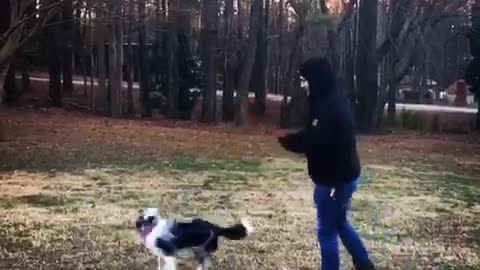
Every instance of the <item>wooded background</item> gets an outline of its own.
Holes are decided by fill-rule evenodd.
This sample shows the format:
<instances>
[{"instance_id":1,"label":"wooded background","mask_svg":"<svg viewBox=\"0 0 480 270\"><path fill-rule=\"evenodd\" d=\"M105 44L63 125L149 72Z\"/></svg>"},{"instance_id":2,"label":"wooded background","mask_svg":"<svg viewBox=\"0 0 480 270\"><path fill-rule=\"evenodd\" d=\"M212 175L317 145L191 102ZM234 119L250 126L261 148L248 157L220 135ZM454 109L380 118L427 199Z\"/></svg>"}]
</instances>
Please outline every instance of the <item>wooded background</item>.
<instances>
[{"instance_id":1,"label":"wooded background","mask_svg":"<svg viewBox=\"0 0 480 270\"><path fill-rule=\"evenodd\" d=\"M385 119L384 108L388 103L388 117L395 118L399 85L406 79L417 94L418 103L423 103L429 90L441 91L461 79L480 39L477 12L480 1L456 0L344 0L57 0L5 0L0 2L0 82L4 87L3 102L14 105L23 93L30 91L30 72L48 72L48 94L52 106L61 106L65 96L73 95L75 76L83 77L82 92L90 110L115 117L138 113L145 117L151 116L154 109L172 119L191 119L196 103L201 104L201 120L205 122L232 121L241 126L248 125L247 116L249 112L261 116L266 112L268 94L282 95L280 124L285 127L300 125L304 119L306 96L300 88L297 72L298 64L312 56L326 56L336 72L339 89L347 94L352 102L360 131L373 132L381 128ZM254 94L253 102L249 102L249 92ZM16 74L21 75L20 84L16 82Z\"/></svg>"}]
</instances>

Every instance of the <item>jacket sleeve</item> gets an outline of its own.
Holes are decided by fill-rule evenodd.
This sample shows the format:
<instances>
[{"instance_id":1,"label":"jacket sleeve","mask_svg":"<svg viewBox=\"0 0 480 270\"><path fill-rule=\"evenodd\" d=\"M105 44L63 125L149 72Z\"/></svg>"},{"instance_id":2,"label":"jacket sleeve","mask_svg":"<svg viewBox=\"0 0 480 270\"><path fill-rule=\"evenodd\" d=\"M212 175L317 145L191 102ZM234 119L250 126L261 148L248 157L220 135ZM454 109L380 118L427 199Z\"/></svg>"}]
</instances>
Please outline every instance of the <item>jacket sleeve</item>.
<instances>
[{"instance_id":1,"label":"jacket sleeve","mask_svg":"<svg viewBox=\"0 0 480 270\"><path fill-rule=\"evenodd\" d=\"M289 151L296 153L305 153L307 150L320 148L324 145L328 143L331 132L331 126L329 126L327 121L321 122L317 119L313 119L307 126L298 132L289 134L284 137L279 138L279 141L283 148ZM324 124L324 128L322 128L322 124Z\"/></svg>"}]
</instances>

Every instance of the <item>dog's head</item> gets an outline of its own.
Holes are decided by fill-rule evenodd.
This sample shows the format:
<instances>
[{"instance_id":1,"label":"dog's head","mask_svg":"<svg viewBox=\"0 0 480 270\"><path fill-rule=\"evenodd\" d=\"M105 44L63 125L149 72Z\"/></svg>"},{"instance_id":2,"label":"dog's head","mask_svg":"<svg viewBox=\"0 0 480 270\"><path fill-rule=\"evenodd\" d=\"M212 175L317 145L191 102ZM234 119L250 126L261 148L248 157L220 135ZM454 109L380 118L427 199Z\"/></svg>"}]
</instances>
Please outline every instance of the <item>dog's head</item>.
<instances>
[{"instance_id":1,"label":"dog's head","mask_svg":"<svg viewBox=\"0 0 480 270\"><path fill-rule=\"evenodd\" d=\"M156 225L158 222L160 218L159 211L157 208L147 208L139 211L139 216L136 221L136 226L137 232L144 236L150 232Z\"/></svg>"}]
</instances>

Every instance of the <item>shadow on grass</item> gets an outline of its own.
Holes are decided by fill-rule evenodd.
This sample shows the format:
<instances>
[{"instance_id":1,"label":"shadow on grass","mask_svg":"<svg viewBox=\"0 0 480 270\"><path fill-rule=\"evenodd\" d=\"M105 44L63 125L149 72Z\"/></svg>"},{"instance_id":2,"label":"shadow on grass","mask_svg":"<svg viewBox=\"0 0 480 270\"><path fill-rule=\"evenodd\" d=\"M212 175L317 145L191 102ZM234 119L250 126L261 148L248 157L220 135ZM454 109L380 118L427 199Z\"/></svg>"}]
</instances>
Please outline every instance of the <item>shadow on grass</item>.
<instances>
[{"instance_id":1,"label":"shadow on grass","mask_svg":"<svg viewBox=\"0 0 480 270\"><path fill-rule=\"evenodd\" d=\"M248 184L248 177L244 175L236 173L228 173L230 172L218 175L209 175L203 182L202 188L209 190L225 190L225 191L238 189L237 190L244 189Z\"/></svg>"},{"instance_id":2,"label":"shadow on grass","mask_svg":"<svg viewBox=\"0 0 480 270\"><path fill-rule=\"evenodd\" d=\"M149 260L141 245L135 245L128 237L126 231L130 228L124 227L97 227L93 226L83 227L74 227L62 224L51 226L34 222L27 224L19 222L8 221L0 224L0 240L2 244L0 251L0 269L21 269L25 270L42 269L53 269L57 270L76 269L126 269L136 270L145 269L146 265L140 262L147 262L150 270L154 265L154 260ZM45 238L34 240L35 231L41 231Z\"/></svg>"},{"instance_id":3,"label":"shadow on grass","mask_svg":"<svg viewBox=\"0 0 480 270\"><path fill-rule=\"evenodd\" d=\"M254 159L246 159L221 157L217 158L209 157L202 158L184 154L175 154L163 155L156 153L147 153L131 151L119 150L106 152L100 151L90 152L90 151L54 152L44 151L35 153L14 155L4 160L0 167L0 171L7 171L22 170L40 172L63 171L72 173L79 172L81 173L84 169L101 167L110 169L109 173L116 174L126 173L134 171L151 170L158 172L172 171L189 172L224 171L244 172L249 173L259 172L261 164L260 160Z\"/></svg>"},{"instance_id":4,"label":"shadow on grass","mask_svg":"<svg viewBox=\"0 0 480 270\"><path fill-rule=\"evenodd\" d=\"M436 195L441 198L447 200L457 200L466 204L467 208L480 204L480 198L478 195L480 192L480 174L473 170L469 170L446 164L452 164L444 161L434 166L435 163L424 161L413 164L398 165L392 169L385 171L367 167L365 171L366 176L364 180L364 184L373 184L369 187L378 192L383 192L394 193L398 195L416 196L423 195ZM401 190L388 188L391 186L397 186L402 181L402 186Z\"/></svg>"},{"instance_id":5,"label":"shadow on grass","mask_svg":"<svg viewBox=\"0 0 480 270\"><path fill-rule=\"evenodd\" d=\"M420 172L416 174L422 186L428 190L441 194L443 197L460 200L467 204L467 207L471 207L477 204L480 204L480 198L478 195L480 192L480 181L479 176L466 175L454 172L440 172Z\"/></svg>"},{"instance_id":6,"label":"shadow on grass","mask_svg":"<svg viewBox=\"0 0 480 270\"><path fill-rule=\"evenodd\" d=\"M477 222L471 217L475 215L474 207L480 205L480 199L478 195L480 191L480 175L472 170L465 170L454 165L450 162L444 160L436 166L432 160L424 160L423 162L392 166L367 166L365 173L365 189L377 196L353 200L353 210L361 213L379 206L383 200L383 195L390 207L401 207L405 213L416 211L432 214L424 217L407 215L396 218L410 221L404 224L415 224L412 226L393 227L397 232L411 237L416 241L430 241L469 246L478 245L478 236ZM413 197L413 202L422 203L421 197L427 200L433 197L438 204L411 205L407 204ZM386 239L377 239L378 235L364 235L364 238L384 243ZM444 268L438 269L471 269L458 267L454 264L445 264ZM406 203L402 202L404 196L409 198ZM361 220L366 217L360 215ZM415 196L420 200L414 200Z\"/></svg>"},{"instance_id":7,"label":"shadow on grass","mask_svg":"<svg viewBox=\"0 0 480 270\"><path fill-rule=\"evenodd\" d=\"M46 207L64 207L73 204L79 200L62 195L53 195L43 194L39 194L35 194L16 197L4 197L0 198L0 208L7 209L13 208L19 204L25 204L30 206L43 208Z\"/></svg>"}]
</instances>

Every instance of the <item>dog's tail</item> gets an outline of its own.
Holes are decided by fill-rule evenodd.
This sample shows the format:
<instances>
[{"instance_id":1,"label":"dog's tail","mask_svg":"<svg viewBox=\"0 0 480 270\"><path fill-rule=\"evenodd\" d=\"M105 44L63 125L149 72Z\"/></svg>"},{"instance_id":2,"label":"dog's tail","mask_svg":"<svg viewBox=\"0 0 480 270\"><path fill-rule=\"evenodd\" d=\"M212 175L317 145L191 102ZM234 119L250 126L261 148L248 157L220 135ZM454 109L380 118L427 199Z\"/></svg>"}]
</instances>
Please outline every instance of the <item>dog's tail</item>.
<instances>
[{"instance_id":1,"label":"dog's tail","mask_svg":"<svg viewBox=\"0 0 480 270\"><path fill-rule=\"evenodd\" d=\"M242 219L241 223L231 226L223 228L220 228L219 233L219 235L224 237L230 240L239 240L253 238L255 234L255 230L253 226L249 223L247 219Z\"/></svg>"}]
</instances>

